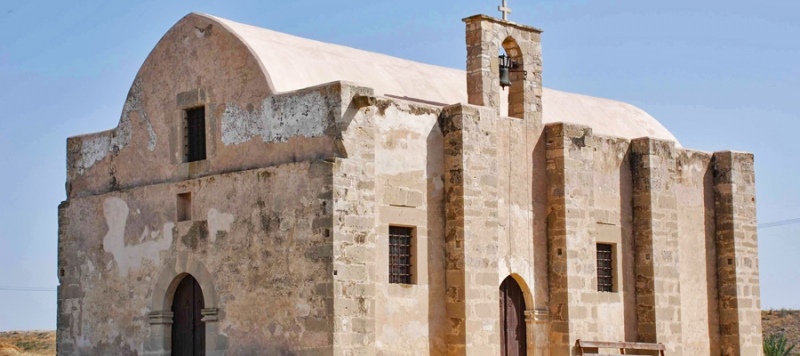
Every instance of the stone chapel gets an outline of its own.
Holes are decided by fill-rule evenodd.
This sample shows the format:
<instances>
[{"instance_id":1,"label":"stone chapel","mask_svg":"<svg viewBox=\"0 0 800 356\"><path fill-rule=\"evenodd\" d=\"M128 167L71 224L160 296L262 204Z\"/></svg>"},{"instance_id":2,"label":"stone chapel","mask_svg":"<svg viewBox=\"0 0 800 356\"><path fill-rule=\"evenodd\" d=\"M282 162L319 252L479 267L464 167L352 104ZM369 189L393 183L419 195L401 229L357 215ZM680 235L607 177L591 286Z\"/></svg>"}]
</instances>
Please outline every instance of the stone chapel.
<instances>
[{"instance_id":1,"label":"stone chapel","mask_svg":"<svg viewBox=\"0 0 800 356\"><path fill-rule=\"evenodd\" d=\"M58 208L58 355L492 356L579 355L579 341L663 344L667 356L761 355L761 327L753 154L733 151L705 152L683 148L669 131L645 111L625 103L543 88L541 29L483 15L466 18L466 71L444 68L297 37L194 12L176 23L156 45L135 77L115 129L67 139L67 199Z\"/></svg>"}]
</instances>

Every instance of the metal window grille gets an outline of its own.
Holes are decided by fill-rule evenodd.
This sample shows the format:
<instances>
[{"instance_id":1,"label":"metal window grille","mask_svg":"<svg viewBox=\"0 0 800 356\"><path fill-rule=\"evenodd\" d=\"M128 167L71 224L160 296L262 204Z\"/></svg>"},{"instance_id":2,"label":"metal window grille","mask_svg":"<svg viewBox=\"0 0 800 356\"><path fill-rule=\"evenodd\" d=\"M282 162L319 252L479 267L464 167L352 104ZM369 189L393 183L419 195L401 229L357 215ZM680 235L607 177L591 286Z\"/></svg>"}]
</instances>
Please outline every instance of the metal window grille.
<instances>
[{"instance_id":1,"label":"metal window grille","mask_svg":"<svg viewBox=\"0 0 800 356\"><path fill-rule=\"evenodd\" d=\"M200 161L206 159L205 119L205 111L204 107L186 110L185 145L187 160L189 162Z\"/></svg>"},{"instance_id":2,"label":"metal window grille","mask_svg":"<svg viewBox=\"0 0 800 356\"><path fill-rule=\"evenodd\" d=\"M413 229L404 227L390 227L389 236L390 261L389 270L390 283L397 284L411 284L411 260L412 256L411 243Z\"/></svg>"},{"instance_id":3,"label":"metal window grille","mask_svg":"<svg viewBox=\"0 0 800 356\"><path fill-rule=\"evenodd\" d=\"M597 244L597 271L598 291L603 292L613 292L613 274L612 245L608 244Z\"/></svg>"}]
</instances>

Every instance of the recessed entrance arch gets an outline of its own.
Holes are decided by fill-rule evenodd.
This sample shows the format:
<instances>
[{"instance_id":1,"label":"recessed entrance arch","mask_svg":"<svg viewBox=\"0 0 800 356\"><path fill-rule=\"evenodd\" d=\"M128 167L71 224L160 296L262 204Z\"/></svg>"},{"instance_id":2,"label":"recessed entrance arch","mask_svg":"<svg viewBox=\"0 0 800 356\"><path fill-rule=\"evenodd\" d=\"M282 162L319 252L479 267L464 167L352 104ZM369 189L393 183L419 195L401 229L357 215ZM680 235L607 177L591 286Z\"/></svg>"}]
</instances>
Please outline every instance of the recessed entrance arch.
<instances>
[{"instance_id":1,"label":"recessed entrance arch","mask_svg":"<svg viewBox=\"0 0 800 356\"><path fill-rule=\"evenodd\" d=\"M150 312L147 315L150 326L150 335L143 345L146 356L161 356L184 355L173 349L175 345L173 327L177 328L182 316L177 316L179 311L173 308L177 303L187 297L180 296L191 292L193 297L192 314L192 322L201 322L202 326L201 332L204 342L204 348L196 348L204 351L191 355L221 355L226 351L228 346L226 337L219 333L219 321L223 316L219 309L215 287L212 276L201 259L197 256L187 252L180 252L165 262L160 271L153 288ZM197 318L196 307L200 308L201 320ZM194 342L194 333L192 337Z\"/></svg>"},{"instance_id":2,"label":"recessed entrance arch","mask_svg":"<svg viewBox=\"0 0 800 356\"><path fill-rule=\"evenodd\" d=\"M503 282L500 287L500 306L501 346L501 356L527 356L527 329L525 317L525 313L526 307L524 294L521 288L515 279L509 275Z\"/></svg>"},{"instance_id":3,"label":"recessed entrance arch","mask_svg":"<svg viewBox=\"0 0 800 356\"><path fill-rule=\"evenodd\" d=\"M183 278L178 285L173 298L171 310L173 314L173 319L171 345L172 356L201 356L205 355L205 324L202 320L203 316L201 311L204 307L204 302L202 290L195 278L191 275L187 274Z\"/></svg>"}]
</instances>

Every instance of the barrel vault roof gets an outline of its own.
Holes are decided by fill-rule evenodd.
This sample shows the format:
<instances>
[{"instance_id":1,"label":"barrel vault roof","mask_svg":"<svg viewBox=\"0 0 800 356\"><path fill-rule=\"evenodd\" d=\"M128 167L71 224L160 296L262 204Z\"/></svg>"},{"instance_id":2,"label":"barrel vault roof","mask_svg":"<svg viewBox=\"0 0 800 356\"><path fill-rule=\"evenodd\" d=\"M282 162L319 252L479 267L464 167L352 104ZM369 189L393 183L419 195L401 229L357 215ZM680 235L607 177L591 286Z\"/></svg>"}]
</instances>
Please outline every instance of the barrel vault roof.
<instances>
[{"instance_id":1,"label":"barrel vault roof","mask_svg":"<svg viewBox=\"0 0 800 356\"><path fill-rule=\"evenodd\" d=\"M193 14L218 22L245 43L257 58L274 92L288 92L335 81L348 81L372 87L377 95L414 99L446 105L458 103L467 103L466 71L420 63L373 52L303 38L241 23L205 14ZM627 103L543 88L543 123L568 122L590 126L596 134L620 137L628 139L648 136L677 142L676 138L657 120L642 109Z\"/></svg>"}]
</instances>

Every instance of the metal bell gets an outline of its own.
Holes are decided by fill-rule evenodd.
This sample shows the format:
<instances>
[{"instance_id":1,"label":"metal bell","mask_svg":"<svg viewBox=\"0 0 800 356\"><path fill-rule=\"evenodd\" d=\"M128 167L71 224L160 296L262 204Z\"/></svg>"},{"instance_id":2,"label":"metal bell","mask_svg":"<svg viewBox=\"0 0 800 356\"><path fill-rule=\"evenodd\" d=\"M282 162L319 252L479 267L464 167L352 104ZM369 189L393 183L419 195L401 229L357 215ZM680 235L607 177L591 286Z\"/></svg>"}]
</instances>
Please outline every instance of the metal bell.
<instances>
[{"instance_id":1,"label":"metal bell","mask_svg":"<svg viewBox=\"0 0 800 356\"><path fill-rule=\"evenodd\" d=\"M509 67L501 66L500 69L500 84L503 89L512 85L512 84L509 78Z\"/></svg>"}]
</instances>

